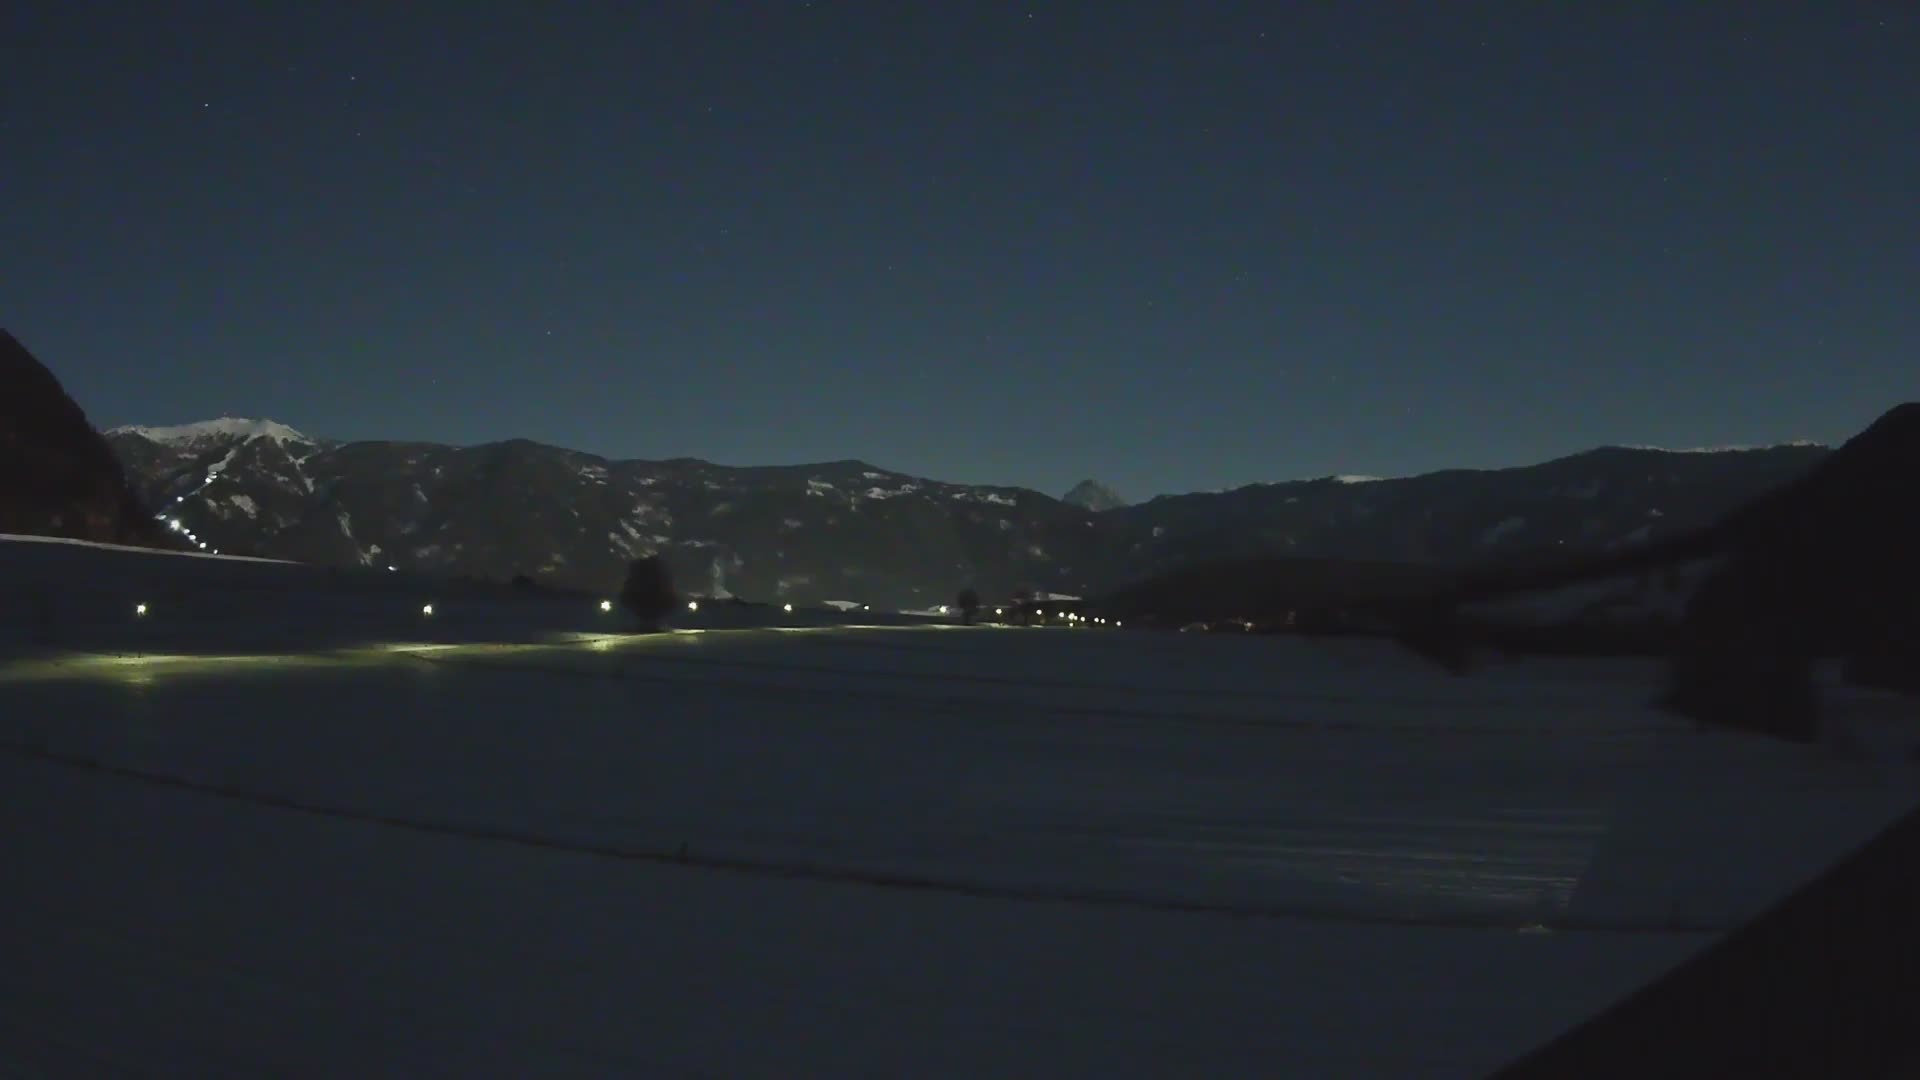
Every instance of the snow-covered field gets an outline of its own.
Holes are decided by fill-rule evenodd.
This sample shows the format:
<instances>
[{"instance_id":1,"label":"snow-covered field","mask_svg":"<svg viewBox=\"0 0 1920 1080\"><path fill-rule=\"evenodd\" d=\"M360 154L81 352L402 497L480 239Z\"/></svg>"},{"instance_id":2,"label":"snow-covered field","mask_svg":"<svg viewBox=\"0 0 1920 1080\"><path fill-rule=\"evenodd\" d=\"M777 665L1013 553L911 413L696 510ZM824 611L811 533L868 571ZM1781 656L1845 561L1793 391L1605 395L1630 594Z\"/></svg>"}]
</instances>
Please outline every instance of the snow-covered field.
<instances>
[{"instance_id":1,"label":"snow-covered field","mask_svg":"<svg viewBox=\"0 0 1920 1080\"><path fill-rule=\"evenodd\" d=\"M1810 749L1688 729L1642 707L1656 676L1644 662L1529 661L1455 681L1377 644L1099 631L968 629L804 613L689 612L680 634L626 638L577 597L523 596L388 575L0 541L0 778L9 880L0 917L0 1072L9 1075L1307 1076L1478 1077L1668 969L1814 873L1916 801L1900 701L1853 693L1831 699L1852 745Z\"/></svg>"}]
</instances>

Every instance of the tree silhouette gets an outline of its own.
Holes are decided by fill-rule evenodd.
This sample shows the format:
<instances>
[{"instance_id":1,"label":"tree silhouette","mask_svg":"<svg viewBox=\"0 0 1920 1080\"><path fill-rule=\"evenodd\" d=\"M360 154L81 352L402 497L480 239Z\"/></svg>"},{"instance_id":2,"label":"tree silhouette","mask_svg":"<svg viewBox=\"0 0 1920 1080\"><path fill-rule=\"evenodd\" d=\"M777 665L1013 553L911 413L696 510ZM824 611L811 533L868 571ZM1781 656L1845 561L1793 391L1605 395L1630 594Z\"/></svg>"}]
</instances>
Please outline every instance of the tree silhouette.
<instances>
[{"instance_id":1,"label":"tree silhouette","mask_svg":"<svg viewBox=\"0 0 1920 1080\"><path fill-rule=\"evenodd\" d=\"M627 576L619 597L621 605L638 618L644 632L658 632L662 622L675 607L677 600L670 573L664 561L656 554L633 560L629 566Z\"/></svg>"}]
</instances>

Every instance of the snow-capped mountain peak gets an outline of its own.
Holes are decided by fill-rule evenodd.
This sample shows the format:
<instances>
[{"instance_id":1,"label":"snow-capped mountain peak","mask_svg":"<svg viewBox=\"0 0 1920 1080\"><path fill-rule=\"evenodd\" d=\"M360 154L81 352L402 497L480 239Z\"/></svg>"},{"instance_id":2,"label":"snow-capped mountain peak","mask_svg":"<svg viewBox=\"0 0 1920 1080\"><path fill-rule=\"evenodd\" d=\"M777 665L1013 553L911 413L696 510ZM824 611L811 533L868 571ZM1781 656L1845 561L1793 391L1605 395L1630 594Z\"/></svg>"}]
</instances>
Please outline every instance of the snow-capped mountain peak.
<instances>
[{"instance_id":1,"label":"snow-capped mountain peak","mask_svg":"<svg viewBox=\"0 0 1920 1080\"><path fill-rule=\"evenodd\" d=\"M1087 479L1078 484L1063 497L1063 501L1090 511L1099 512L1125 507L1128 502L1110 488L1093 480Z\"/></svg>"},{"instance_id":2,"label":"snow-capped mountain peak","mask_svg":"<svg viewBox=\"0 0 1920 1080\"><path fill-rule=\"evenodd\" d=\"M181 425L156 427L128 426L111 429L107 435L134 435L162 444L183 444L212 439L226 439L244 441L266 439L281 443L293 442L311 444L315 441L289 426L267 419L222 417L217 419Z\"/></svg>"}]
</instances>

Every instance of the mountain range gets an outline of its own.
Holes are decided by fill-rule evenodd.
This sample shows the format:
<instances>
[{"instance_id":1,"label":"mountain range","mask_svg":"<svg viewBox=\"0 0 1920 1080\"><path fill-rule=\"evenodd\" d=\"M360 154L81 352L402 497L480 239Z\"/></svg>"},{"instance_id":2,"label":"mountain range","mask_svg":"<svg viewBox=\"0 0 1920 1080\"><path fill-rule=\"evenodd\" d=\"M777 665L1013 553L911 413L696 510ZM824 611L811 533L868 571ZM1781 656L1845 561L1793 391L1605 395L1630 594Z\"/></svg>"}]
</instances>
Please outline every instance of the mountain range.
<instances>
[{"instance_id":1,"label":"mountain range","mask_svg":"<svg viewBox=\"0 0 1920 1080\"><path fill-rule=\"evenodd\" d=\"M603 592L616 588L630 558L660 552L686 593L802 603L847 600L905 609L947 603L965 585L993 598L1021 589L1084 596L1202 561L1284 556L1459 565L1648 542L1700 525L1806 471L1830 451L1815 444L1695 451L1612 446L1516 469L1444 471L1398 479L1347 476L1252 485L1229 491L1165 496L1129 506L1091 481L1060 499L1018 487L949 484L851 460L807 465L732 467L692 459L621 461L518 439L470 447L395 441L341 442L310 437L273 421L225 418L177 427L114 428L105 437L145 502L211 549L321 563L533 582Z\"/></svg>"}]
</instances>

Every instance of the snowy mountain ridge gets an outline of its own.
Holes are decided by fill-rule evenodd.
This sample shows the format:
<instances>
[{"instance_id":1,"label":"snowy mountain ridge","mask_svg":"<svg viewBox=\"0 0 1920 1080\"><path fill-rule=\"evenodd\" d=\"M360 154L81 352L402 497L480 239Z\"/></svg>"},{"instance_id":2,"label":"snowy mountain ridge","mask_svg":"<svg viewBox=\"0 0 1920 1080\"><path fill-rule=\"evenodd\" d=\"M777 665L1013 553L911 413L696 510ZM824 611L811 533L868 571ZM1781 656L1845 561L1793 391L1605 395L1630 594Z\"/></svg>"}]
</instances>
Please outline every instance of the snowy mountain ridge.
<instances>
[{"instance_id":1,"label":"snowy mountain ridge","mask_svg":"<svg viewBox=\"0 0 1920 1080\"><path fill-rule=\"evenodd\" d=\"M246 441L265 439L280 443L314 444L318 442L287 425L268 419L253 419L224 416L216 419L172 426L124 426L111 429L104 433L107 437L122 436L135 436L157 443L176 445L214 439Z\"/></svg>"},{"instance_id":2,"label":"snowy mountain ridge","mask_svg":"<svg viewBox=\"0 0 1920 1080\"><path fill-rule=\"evenodd\" d=\"M1797 439L1773 444L1736 444L1682 448L1675 448L1641 444L1619 444L1616 448L1672 454L1709 454L1740 453L1785 448L1823 448L1827 445L1811 439Z\"/></svg>"}]
</instances>

